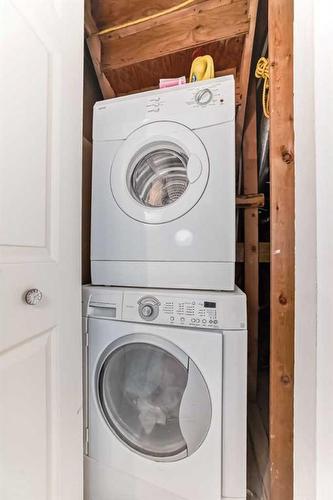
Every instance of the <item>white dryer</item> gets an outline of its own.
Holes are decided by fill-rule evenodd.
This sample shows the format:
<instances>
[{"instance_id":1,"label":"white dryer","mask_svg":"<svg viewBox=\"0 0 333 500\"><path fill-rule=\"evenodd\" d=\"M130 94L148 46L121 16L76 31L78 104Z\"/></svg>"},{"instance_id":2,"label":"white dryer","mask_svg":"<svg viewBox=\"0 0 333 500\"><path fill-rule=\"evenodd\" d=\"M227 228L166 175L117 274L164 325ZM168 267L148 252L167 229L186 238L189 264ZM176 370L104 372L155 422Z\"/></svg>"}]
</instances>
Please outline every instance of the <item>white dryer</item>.
<instances>
[{"instance_id":1,"label":"white dryer","mask_svg":"<svg viewBox=\"0 0 333 500\"><path fill-rule=\"evenodd\" d=\"M98 285L109 285L222 290L234 290L235 235L235 97L234 80L232 75L212 80L188 84L180 87L147 92L99 102L94 107L93 142L92 221L91 259L92 283Z\"/></svg>"},{"instance_id":2,"label":"white dryer","mask_svg":"<svg viewBox=\"0 0 333 500\"><path fill-rule=\"evenodd\" d=\"M232 500L246 498L246 375L247 353L246 310L245 296L241 291L213 293L183 291L111 288L87 286L83 288L83 325L86 362L85 415L85 500Z\"/></svg>"}]
</instances>

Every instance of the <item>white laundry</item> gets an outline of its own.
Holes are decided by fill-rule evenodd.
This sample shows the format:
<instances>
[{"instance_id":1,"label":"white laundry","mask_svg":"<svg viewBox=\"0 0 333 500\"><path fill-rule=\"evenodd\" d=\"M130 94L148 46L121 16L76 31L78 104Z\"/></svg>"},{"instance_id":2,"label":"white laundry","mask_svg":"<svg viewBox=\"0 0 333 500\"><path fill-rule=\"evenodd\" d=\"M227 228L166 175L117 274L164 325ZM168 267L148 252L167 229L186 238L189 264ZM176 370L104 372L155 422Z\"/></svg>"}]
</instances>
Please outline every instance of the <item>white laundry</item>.
<instances>
[{"instance_id":1,"label":"white laundry","mask_svg":"<svg viewBox=\"0 0 333 500\"><path fill-rule=\"evenodd\" d=\"M157 406L151 404L147 401L142 399L138 399L137 404L139 411L139 419L142 426L146 434L151 434L156 424L166 425L167 419L167 415Z\"/></svg>"}]
</instances>

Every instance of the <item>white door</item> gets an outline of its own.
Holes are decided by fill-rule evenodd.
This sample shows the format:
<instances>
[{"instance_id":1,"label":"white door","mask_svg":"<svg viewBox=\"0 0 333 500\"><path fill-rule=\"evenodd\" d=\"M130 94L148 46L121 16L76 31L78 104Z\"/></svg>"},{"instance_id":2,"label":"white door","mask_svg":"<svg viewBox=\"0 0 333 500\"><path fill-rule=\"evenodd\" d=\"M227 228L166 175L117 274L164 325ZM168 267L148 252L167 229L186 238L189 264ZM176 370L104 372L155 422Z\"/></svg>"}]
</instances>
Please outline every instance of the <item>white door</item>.
<instances>
[{"instance_id":1,"label":"white door","mask_svg":"<svg viewBox=\"0 0 333 500\"><path fill-rule=\"evenodd\" d=\"M78 500L82 498L82 423L80 319L80 244L81 134L83 23L83 0L0 0L0 89L1 101L0 126L0 384L0 500ZM43 295L31 294L30 299L36 299L36 305L27 305L24 294L30 289L38 289Z\"/></svg>"}]
</instances>

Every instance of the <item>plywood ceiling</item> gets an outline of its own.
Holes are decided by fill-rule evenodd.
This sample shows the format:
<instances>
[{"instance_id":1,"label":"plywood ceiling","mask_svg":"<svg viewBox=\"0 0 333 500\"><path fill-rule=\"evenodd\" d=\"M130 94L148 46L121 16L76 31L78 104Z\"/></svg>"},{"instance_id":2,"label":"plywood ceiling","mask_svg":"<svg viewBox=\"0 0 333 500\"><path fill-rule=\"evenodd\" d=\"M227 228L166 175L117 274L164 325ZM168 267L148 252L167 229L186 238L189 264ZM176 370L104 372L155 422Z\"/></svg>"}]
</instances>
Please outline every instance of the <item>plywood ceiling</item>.
<instances>
[{"instance_id":1,"label":"plywood ceiling","mask_svg":"<svg viewBox=\"0 0 333 500\"><path fill-rule=\"evenodd\" d=\"M110 0L92 0L91 10L94 18L99 29L105 28L111 26L122 24L126 22L135 20L139 18L151 15L179 4L183 0ZM204 0L197 0L193 3L196 4L200 3Z\"/></svg>"}]
</instances>

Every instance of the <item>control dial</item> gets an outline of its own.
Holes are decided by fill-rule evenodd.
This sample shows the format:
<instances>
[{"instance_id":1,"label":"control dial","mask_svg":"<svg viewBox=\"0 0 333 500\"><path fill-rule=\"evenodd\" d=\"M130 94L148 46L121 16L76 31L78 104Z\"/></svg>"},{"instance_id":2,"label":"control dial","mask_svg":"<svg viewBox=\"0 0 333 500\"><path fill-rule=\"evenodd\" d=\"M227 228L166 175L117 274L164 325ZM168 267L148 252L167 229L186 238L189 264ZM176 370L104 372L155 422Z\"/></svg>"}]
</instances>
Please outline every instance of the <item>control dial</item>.
<instances>
[{"instance_id":1,"label":"control dial","mask_svg":"<svg viewBox=\"0 0 333 500\"><path fill-rule=\"evenodd\" d=\"M144 318L148 318L152 316L154 312L154 309L152 305L146 304L148 305L144 305L141 310L141 314Z\"/></svg>"},{"instance_id":2,"label":"control dial","mask_svg":"<svg viewBox=\"0 0 333 500\"><path fill-rule=\"evenodd\" d=\"M159 313L159 308L160 302L154 297L142 297L138 302L138 311L141 318L146 321L152 321L157 318L157 317Z\"/></svg>"},{"instance_id":3,"label":"control dial","mask_svg":"<svg viewBox=\"0 0 333 500\"><path fill-rule=\"evenodd\" d=\"M195 97L195 101L200 105L205 105L210 103L213 97L213 94L211 90L207 88L205 88L203 89L198 91Z\"/></svg>"}]
</instances>

